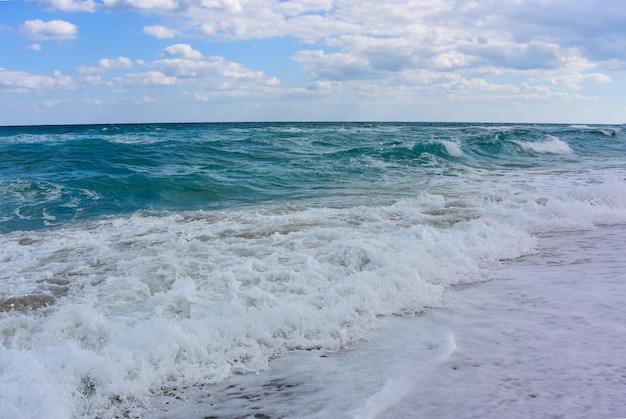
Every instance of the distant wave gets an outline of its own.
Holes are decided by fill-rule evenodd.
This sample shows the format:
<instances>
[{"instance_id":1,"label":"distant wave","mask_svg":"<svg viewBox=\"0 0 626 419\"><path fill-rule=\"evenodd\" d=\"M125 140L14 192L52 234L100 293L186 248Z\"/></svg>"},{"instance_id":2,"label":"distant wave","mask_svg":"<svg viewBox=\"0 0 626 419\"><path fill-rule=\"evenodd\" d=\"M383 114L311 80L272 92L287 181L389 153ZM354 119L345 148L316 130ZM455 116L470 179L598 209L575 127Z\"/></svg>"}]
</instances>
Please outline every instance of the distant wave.
<instances>
[{"instance_id":1,"label":"distant wave","mask_svg":"<svg viewBox=\"0 0 626 419\"><path fill-rule=\"evenodd\" d=\"M599 130L600 133L608 137L613 137L620 133L621 130L617 128L604 128Z\"/></svg>"},{"instance_id":2,"label":"distant wave","mask_svg":"<svg viewBox=\"0 0 626 419\"><path fill-rule=\"evenodd\" d=\"M515 130L516 126L510 125L477 125L475 126L470 126L467 128L474 129L478 129L483 131L492 132L510 132Z\"/></svg>"},{"instance_id":3,"label":"distant wave","mask_svg":"<svg viewBox=\"0 0 626 419\"><path fill-rule=\"evenodd\" d=\"M574 152L567 143L554 136L549 135L542 141L534 142L512 141L523 149L534 153L543 154L571 154Z\"/></svg>"},{"instance_id":4,"label":"distant wave","mask_svg":"<svg viewBox=\"0 0 626 419\"><path fill-rule=\"evenodd\" d=\"M594 131L608 137L613 137L621 132L621 128L613 127L602 127L583 125L570 125L569 128L581 130Z\"/></svg>"}]
</instances>

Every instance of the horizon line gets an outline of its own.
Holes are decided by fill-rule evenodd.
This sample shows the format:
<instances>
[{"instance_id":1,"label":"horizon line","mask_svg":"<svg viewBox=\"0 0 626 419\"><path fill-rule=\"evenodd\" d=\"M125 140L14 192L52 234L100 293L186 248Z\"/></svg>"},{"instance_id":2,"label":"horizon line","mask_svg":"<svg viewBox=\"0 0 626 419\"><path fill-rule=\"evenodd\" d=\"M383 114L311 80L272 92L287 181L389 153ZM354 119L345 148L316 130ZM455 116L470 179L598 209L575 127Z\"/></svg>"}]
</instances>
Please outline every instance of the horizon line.
<instances>
[{"instance_id":1,"label":"horizon line","mask_svg":"<svg viewBox=\"0 0 626 419\"><path fill-rule=\"evenodd\" d=\"M103 122L57 123L45 123L0 125L1 128L28 127L83 126L96 125L103 126L126 125L198 125L221 124L311 124L319 123L328 124L356 124L361 123L396 124L487 124L492 125L496 124L515 125L618 125L626 125L626 122L618 123L569 122L514 122L510 121L506 122L498 121L422 121L400 120L265 120L251 121L187 121L147 122ZM0 1L13 1L11 0L0 0Z\"/></svg>"}]
</instances>

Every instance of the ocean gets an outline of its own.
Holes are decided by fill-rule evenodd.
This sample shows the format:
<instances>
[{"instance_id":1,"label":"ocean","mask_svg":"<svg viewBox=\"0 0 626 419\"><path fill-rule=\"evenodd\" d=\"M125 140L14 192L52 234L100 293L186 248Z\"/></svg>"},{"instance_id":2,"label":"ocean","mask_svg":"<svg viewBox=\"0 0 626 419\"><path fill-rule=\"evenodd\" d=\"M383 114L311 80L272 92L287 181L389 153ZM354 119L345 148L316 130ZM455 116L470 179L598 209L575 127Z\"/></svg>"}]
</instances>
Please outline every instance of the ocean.
<instances>
[{"instance_id":1,"label":"ocean","mask_svg":"<svg viewBox=\"0 0 626 419\"><path fill-rule=\"evenodd\" d=\"M547 314L534 324L535 332L548 330L550 321L573 307L584 324L602 309L575 301L567 308L556 309L569 297L601 290L601 299L626 294L626 268L618 255L610 259L614 269L599 275L601 257L623 254L626 243L626 127L622 125L311 122L271 123L145 124L0 127L0 418L175 417L374 417L392 409L403 416L417 411L416 400L438 400L413 391L428 372L430 386L448 376L437 368L472 364L466 348L476 348L484 364L495 361L499 342L458 344L463 335L484 326L485 317L469 323L467 316L498 316L520 304L492 312L483 310L534 283L555 298L541 300ZM423 417L458 417L459 413L422 406ZM397 380L379 382L390 371L374 370L393 357ZM606 313L626 325L626 314L605 303ZM621 381L606 388L626 389L626 364L619 362ZM257 393L232 389L256 379ZM449 314L451 300L468 315L455 317ZM621 403L595 413L617 416ZM570 285L603 277L582 291ZM524 315L509 321L519 327L531 317ZM294 376L307 377L308 386L295 385ZM534 338L519 333L517 347ZM610 342L614 329L602 331L604 342ZM490 337L501 325L492 317ZM560 268L561 276L544 274ZM291 403L298 392L296 411ZM478 400L466 391L466 400ZM410 367L417 373L402 375Z\"/></svg>"}]
</instances>

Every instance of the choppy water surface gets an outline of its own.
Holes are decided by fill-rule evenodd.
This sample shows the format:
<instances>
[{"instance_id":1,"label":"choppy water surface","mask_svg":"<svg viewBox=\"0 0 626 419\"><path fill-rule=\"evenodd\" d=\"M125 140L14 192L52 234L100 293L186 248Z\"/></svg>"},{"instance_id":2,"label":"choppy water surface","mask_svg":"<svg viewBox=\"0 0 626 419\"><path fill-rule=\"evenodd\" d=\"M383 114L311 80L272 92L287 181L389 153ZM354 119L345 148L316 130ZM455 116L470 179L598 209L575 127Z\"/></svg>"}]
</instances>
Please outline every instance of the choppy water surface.
<instances>
[{"instance_id":1,"label":"choppy water surface","mask_svg":"<svg viewBox=\"0 0 626 419\"><path fill-rule=\"evenodd\" d=\"M146 397L176 386L221 381L234 373L263 370L271 358L295 349L337 349L369 334L380 316L413 313L439 304L444 290L451 285L486 280L498 263L536 251L536 233L626 224L626 134L623 126L366 123L261 123L253 124L110 125L0 128L0 410L28 417L113 416Z\"/></svg>"}]
</instances>

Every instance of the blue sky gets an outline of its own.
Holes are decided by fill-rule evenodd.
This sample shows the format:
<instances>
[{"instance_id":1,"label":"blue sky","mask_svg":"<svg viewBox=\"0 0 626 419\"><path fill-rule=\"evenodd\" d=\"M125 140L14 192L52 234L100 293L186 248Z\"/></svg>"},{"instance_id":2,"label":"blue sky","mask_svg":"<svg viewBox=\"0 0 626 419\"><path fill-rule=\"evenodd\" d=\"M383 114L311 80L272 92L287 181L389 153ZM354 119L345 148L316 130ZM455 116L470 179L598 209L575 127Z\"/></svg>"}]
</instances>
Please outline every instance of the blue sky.
<instances>
[{"instance_id":1,"label":"blue sky","mask_svg":"<svg viewBox=\"0 0 626 419\"><path fill-rule=\"evenodd\" d=\"M91 123L333 120L467 121L506 122L626 123L626 9L622 0L290 0L0 0L0 125Z\"/></svg>"}]
</instances>

